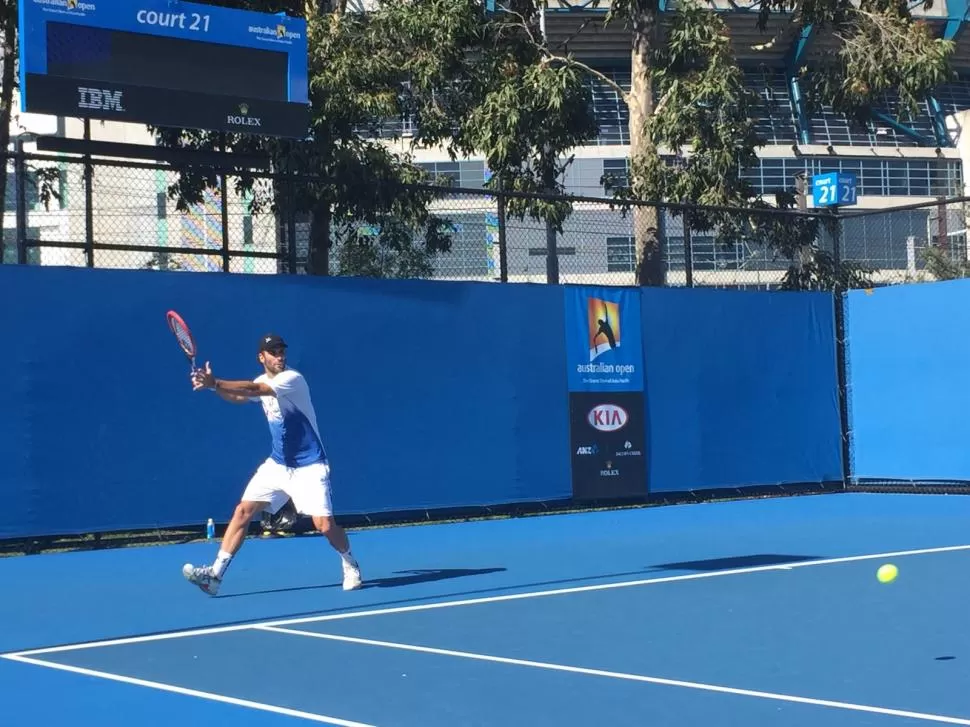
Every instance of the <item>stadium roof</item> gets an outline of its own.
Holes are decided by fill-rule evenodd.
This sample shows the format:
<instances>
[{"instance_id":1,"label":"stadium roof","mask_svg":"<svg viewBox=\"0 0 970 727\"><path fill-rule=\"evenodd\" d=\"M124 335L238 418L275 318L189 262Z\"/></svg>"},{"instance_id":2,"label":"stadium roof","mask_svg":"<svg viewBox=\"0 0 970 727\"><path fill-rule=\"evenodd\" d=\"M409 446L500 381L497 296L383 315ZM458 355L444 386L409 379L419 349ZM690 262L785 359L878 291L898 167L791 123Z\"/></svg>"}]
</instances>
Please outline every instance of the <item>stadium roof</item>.
<instances>
[{"instance_id":1,"label":"stadium roof","mask_svg":"<svg viewBox=\"0 0 970 727\"><path fill-rule=\"evenodd\" d=\"M813 60L831 54L839 43L829 30L803 29L793 23L790 14L772 13L768 27L762 32L757 26L757 6L737 7L745 1L713 0L713 6L723 14L734 42L736 55L741 63L763 63L775 66L810 65ZM604 28L604 20L609 3L604 0L595 8L591 0L550 0L550 9L545 18L547 37L552 46L567 50L579 58L594 58L599 60L628 58L630 51L630 34L619 20ZM923 3L914 3L912 10L914 17L924 19L937 37L955 40L957 45L953 60L955 68L970 68L970 37L965 28L969 0L936 0L928 10ZM660 0L662 10L669 11L675 8L676 0Z\"/></svg>"}]
</instances>

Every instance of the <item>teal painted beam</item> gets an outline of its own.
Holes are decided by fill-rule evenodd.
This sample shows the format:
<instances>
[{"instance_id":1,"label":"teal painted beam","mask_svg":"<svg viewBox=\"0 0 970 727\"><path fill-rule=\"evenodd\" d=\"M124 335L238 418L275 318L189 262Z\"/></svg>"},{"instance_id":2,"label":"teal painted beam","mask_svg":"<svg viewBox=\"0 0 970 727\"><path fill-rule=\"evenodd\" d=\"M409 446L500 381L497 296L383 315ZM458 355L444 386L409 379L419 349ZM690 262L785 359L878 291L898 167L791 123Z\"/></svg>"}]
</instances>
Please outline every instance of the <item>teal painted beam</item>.
<instances>
[{"instance_id":1,"label":"teal painted beam","mask_svg":"<svg viewBox=\"0 0 970 727\"><path fill-rule=\"evenodd\" d=\"M946 128L945 118L940 104L937 98L931 95L928 100L932 120L937 143L941 147L952 147L953 145Z\"/></svg>"},{"instance_id":2,"label":"teal painted beam","mask_svg":"<svg viewBox=\"0 0 970 727\"><path fill-rule=\"evenodd\" d=\"M873 111L872 116L903 134L915 140L924 146L936 146L936 140L924 136L912 128L900 122L883 112Z\"/></svg>"},{"instance_id":3,"label":"teal painted beam","mask_svg":"<svg viewBox=\"0 0 970 727\"><path fill-rule=\"evenodd\" d=\"M944 39L949 40L953 40L959 32L965 22L968 8L968 4L967 0L947 0L947 6L948 16L944 32Z\"/></svg>"},{"instance_id":4,"label":"teal painted beam","mask_svg":"<svg viewBox=\"0 0 970 727\"><path fill-rule=\"evenodd\" d=\"M814 32L814 26L808 24L802 30L798 39L793 46L786 60L786 77L792 102L799 139L802 144L811 144L810 137L809 124L798 80L798 68L804 57L805 52L810 42Z\"/></svg>"}]
</instances>

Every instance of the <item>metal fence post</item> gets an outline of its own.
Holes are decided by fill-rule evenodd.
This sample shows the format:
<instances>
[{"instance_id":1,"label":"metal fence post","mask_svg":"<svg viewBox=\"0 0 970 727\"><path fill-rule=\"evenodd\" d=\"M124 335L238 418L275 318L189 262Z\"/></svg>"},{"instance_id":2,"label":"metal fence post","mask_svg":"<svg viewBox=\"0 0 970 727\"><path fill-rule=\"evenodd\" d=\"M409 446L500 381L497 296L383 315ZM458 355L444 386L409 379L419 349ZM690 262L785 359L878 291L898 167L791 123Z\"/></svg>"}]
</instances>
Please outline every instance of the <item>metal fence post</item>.
<instances>
[{"instance_id":1,"label":"metal fence post","mask_svg":"<svg viewBox=\"0 0 970 727\"><path fill-rule=\"evenodd\" d=\"M842 463L842 477L844 486L848 488L852 475L852 461L850 428L848 412L848 382L846 348L845 315L844 311L846 292L841 285L837 284L833 293L836 339L835 343L836 355L838 399L840 419Z\"/></svg>"},{"instance_id":2,"label":"metal fence post","mask_svg":"<svg viewBox=\"0 0 970 727\"><path fill-rule=\"evenodd\" d=\"M685 271L686 287L693 287L693 254L691 232L691 227L685 210L683 217L684 245Z\"/></svg>"},{"instance_id":3,"label":"metal fence post","mask_svg":"<svg viewBox=\"0 0 970 727\"><path fill-rule=\"evenodd\" d=\"M15 198L16 212L15 216L16 234L16 248L17 264L23 265L27 263L27 228L28 224L26 202L26 187L27 175L26 162L22 138L18 137L15 141Z\"/></svg>"},{"instance_id":4,"label":"metal fence post","mask_svg":"<svg viewBox=\"0 0 970 727\"><path fill-rule=\"evenodd\" d=\"M547 284L559 284L559 264L557 246L557 233L555 227L551 221L547 220L545 224L546 232Z\"/></svg>"},{"instance_id":5,"label":"metal fence post","mask_svg":"<svg viewBox=\"0 0 970 727\"><path fill-rule=\"evenodd\" d=\"M501 182L499 179L497 198L497 214L499 253L500 275L500 281L504 283L508 283L508 256L506 230L506 197L502 190Z\"/></svg>"},{"instance_id":6,"label":"metal fence post","mask_svg":"<svg viewBox=\"0 0 970 727\"><path fill-rule=\"evenodd\" d=\"M832 227L833 233L833 258L834 272L838 282L841 274L842 250L842 230L843 222L841 214L838 208L833 208L831 211L834 218ZM837 283L837 288L842 287Z\"/></svg>"},{"instance_id":7,"label":"metal fence post","mask_svg":"<svg viewBox=\"0 0 970 727\"><path fill-rule=\"evenodd\" d=\"M287 189L286 214L287 222L288 252L288 259L289 273L293 275L297 274L296 223L296 181L298 173L296 170L290 171L291 164L288 160L286 167Z\"/></svg>"},{"instance_id":8,"label":"metal fence post","mask_svg":"<svg viewBox=\"0 0 970 727\"><path fill-rule=\"evenodd\" d=\"M227 176L223 167L219 176L222 237L222 264L223 272L230 272L230 244L228 226L228 207ZM225 132L220 132L220 146L221 150L224 154L228 152Z\"/></svg>"},{"instance_id":9,"label":"metal fence post","mask_svg":"<svg viewBox=\"0 0 970 727\"><path fill-rule=\"evenodd\" d=\"M87 267L94 267L94 242L93 219L93 166L90 152L83 155L84 163L85 197L85 254ZM85 142L90 142L91 138L90 125L90 119L84 118L83 125Z\"/></svg>"},{"instance_id":10,"label":"metal fence post","mask_svg":"<svg viewBox=\"0 0 970 727\"><path fill-rule=\"evenodd\" d=\"M3 222L6 212L6 199L0 199L0 228L0 265L5 264L5 243L3 235ZM0 159L3 163L2 174L7 175L7 169L8 157L6 149L0 149ZM6 186L5 193L6 195Z\"/></svg>"}]
</instances>

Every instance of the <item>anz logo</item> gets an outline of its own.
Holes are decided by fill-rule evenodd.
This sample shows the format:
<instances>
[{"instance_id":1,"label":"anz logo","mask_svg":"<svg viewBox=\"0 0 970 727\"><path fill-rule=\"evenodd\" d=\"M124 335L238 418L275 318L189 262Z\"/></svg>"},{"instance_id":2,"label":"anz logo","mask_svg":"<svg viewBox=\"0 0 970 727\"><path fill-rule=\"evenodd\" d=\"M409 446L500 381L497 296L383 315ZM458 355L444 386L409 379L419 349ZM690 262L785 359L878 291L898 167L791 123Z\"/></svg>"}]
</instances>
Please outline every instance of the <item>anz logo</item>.
<instances>
[{"instance_id":1,"label":"anz logo","mask_svg":"<svg viewBox=\"0 0 970 727\"><path fill-rule=\"evenodd\" d=\"M119 90L115 91L104 89L99 89L83 87L78 87L79 96L78 107L82 109L88 109L102 111L111 111L124 112L123 99L123 92Z\"/></svg>"}]
</instances>

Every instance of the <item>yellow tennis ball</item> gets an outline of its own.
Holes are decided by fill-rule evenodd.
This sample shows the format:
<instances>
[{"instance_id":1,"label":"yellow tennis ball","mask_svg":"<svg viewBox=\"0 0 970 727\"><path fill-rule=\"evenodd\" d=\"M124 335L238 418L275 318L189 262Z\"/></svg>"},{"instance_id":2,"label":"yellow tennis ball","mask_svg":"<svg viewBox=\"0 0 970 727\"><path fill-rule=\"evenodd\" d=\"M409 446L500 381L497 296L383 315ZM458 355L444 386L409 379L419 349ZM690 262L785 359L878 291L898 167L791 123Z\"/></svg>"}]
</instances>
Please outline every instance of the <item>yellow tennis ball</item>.
<instances>
[{"instance_id":1,"label":"yellow tennis ball","mask_svg":"<svg viewBox=\"0 0 970 727\"><path fill-rule=\"evenodd\" d=\"M896 566L892 564L884 564L877 570L877 577L880 582L885 583L889 583L895 580L898 574L898 570Z\"/></svg>"}]
</instances>

